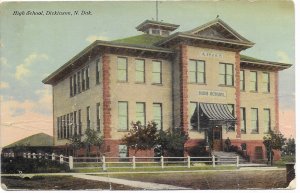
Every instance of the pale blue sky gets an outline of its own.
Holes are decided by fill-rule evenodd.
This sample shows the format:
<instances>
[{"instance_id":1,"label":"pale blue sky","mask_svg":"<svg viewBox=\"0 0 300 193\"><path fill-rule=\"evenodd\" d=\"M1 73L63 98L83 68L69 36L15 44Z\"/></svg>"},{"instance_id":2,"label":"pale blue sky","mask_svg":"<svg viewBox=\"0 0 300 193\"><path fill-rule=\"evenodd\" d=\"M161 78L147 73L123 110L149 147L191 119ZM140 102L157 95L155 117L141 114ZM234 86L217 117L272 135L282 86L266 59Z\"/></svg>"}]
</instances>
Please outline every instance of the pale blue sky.
<instances>
[{"instance_id":1,"label":"pale blue sky","mask_svg":"<svg viewBox=\"0 0 300 193\"><path fill-rule=\"evenodd\" d=\"M144 20L155 18L155 2L142 2L46 2L6 3L1 5L0 16L0 41L1 45L0 50L0 67L1 83L0 92L3 102L10 99L22 102L40 100L46 86L42 84L41 80L58 68L91 43L87 41L98 37L105 40L111 40L141 34L134 28ZM212 20L218 15L224 21L244 37L255 43L254 47L241 53L262 59L280 62L286 62L294 64L294 10L293 3L286 1L267 1L251 2L243 1L209 2L187 1L167 2L159 2L159 19L163 21L181 25L177 31L189 30ZM287 70L280 72L280 100L281 108L294 110L294 88L295 84L294 67ZM49 10L56 11L67 11L86 10L92 12L92 16L13 16L13 11L45 11ZM32 108L36 112L51 116L51 106L47 108ZM24 113L24 109L20 108L14 112L19 116Z\"/></svg>"}]
</instances>

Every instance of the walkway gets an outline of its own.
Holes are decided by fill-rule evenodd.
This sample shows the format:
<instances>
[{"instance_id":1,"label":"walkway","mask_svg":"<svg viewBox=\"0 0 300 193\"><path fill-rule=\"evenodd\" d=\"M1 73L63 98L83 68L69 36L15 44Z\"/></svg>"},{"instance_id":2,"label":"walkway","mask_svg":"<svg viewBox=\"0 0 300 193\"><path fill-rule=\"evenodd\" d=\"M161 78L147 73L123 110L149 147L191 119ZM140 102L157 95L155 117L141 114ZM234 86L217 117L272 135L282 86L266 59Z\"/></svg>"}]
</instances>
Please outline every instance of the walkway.
<instances>
[{"instance_id":1,"label":"walkway","mask_svg":"<svg viewBox=\"0 0 300 193\"><path fill-rule=\"evenodd\" d=\"M154 183L137 181L128 180L115 178L105 177L101 176L97 176L82 174L74 174L71 176L78 178L80 178L90 180L94 180L98 181L111 183L120 184L137 188L139 188L147 190L188 190L188 188L181 187L170 185Z\"/></svg>"}]
</instances>

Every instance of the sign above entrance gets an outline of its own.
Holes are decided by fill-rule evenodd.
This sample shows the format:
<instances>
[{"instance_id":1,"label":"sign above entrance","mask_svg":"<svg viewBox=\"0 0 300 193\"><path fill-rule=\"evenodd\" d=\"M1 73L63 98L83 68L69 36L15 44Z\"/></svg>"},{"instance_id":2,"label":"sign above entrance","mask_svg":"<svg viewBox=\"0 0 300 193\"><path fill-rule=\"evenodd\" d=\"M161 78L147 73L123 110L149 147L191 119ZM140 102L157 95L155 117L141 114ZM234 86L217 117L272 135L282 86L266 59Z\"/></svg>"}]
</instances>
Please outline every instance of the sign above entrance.
<instances>
[{"instance_id":1,"label":"sign above entrance","mask_svg":"<svg viewBox=\"0 0 300 193\"><path fill-rule=\"evenodd\" d=\"M200 54L201 56L213 58L223 58L223 54L221 53L214 52L210 52L202 51Z\"/></svg>"},{"instance_id":2,"label":"sign above entrance","mask_svg":"<svg viewBox=\"0 0 300 193\"><path fill-rule=\"evenodd\" d=\"M226 92L222 91L207 90L199 90L199 95L205 96L220 97L226 97Z\"/></svg>"}]
</instances>

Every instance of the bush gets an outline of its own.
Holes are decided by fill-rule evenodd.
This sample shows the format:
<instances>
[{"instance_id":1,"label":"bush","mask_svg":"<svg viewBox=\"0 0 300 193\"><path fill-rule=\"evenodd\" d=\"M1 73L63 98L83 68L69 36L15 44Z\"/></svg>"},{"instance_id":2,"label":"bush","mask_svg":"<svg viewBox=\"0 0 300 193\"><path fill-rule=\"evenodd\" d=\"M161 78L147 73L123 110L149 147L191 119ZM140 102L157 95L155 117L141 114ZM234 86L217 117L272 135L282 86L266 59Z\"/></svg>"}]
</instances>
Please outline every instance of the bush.
<instances>
[{"instance_id":1,"label":"bush","mask_svg":"<svg viewBox=\"0 0 300 193\"><path fill-rule=\"evenodd\" d=\"M48 160L42 159L29 159L21 157L9 158L3 158L2 156L1 161L1 172L4 173L19 173L19 171L22 171L22 173L42 173L46 172L48 173L63 172L61 171L66 172L70 171L68 164L64 163L65 164L61 164L57 161Z\"/></svg>"}]
</instances>

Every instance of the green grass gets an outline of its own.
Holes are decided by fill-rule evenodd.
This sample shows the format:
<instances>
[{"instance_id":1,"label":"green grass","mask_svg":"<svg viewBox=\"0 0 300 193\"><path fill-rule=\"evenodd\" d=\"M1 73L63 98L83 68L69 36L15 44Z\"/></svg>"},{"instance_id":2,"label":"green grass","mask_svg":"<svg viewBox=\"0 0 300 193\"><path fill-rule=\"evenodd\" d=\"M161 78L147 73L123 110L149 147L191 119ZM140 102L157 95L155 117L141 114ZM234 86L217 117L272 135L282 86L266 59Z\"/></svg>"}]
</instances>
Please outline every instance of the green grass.
<instances>
[{"instance_id":1,"label":"green grass","mask_svg":"<svg viewBox=\"0 0 300 193\"><path fill-rule=\"evenodd\" d=\"M189 168L185 167L167 167L167 166L164 168L159 167L157 168L139 168L137 167L136 169L130 168L107 168L107 172L137 172L162 171L184 171L203 170L234 170L238 169L234 166L219 166L213 167L210 165L204 165L202 166L197 166ZM94 172L104 172L102 168L100 167L96 168L92 168L76 169L76 168L71 171L73 172L85 173Z\"/></svg>"}]
</instances>

